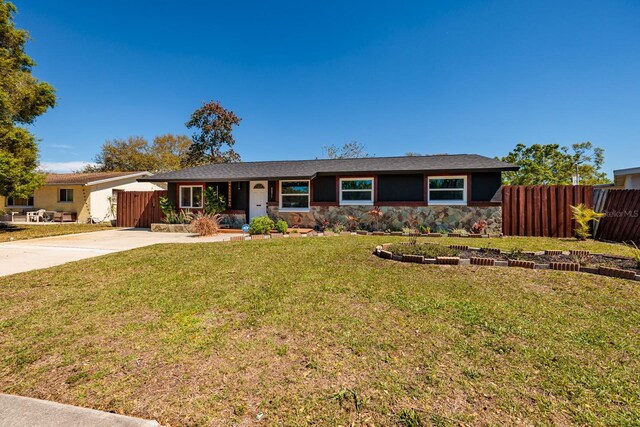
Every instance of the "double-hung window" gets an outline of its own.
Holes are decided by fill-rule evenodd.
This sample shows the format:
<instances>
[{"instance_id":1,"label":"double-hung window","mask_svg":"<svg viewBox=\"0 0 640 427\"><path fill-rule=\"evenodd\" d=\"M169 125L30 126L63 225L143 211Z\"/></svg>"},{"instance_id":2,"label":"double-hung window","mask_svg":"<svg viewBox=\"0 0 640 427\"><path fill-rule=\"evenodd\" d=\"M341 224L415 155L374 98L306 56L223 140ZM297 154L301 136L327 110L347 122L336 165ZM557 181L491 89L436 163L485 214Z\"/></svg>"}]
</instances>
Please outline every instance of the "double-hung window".
<instances>
[{"instance_id":1,"label":"double-hung window","mask_svg":"<svg viewBox=\"0 0 640 427\"><path fill-rule=\"evenodd\" d=\"M59 196L58 201L67 203L73 202L73 189L60 189L59 192Z\"/></svg>"},{"instance_id":2,"label":"double-hung window","mask_svg":"<svg viewBox=\"0 0 640 427\"><path fill-rule=\"evenodd\" d=\"M203 208L203 186L180 186L180 208Z\"/></svg>"},{"instance_id":3,"label":"double-hung window","mask_svg":"<svg viewBox=\"0 0 640 427\"><path fill-rule=\"evenodd\" d=\"M309 209L310 181L306 180L301 181L280 181L280 208L284 210L304 210Z\"/></svg>"},{"instance_id":4,"label":"double-hung window","mask_svg":"<svg viewBox=\"0 0 640 427\"><path fill-rule=\"evenodd\" d=\"M462 205L466 204L467 184L467 176L431 176L428 179L428 203L432 205Z\"/></svg>"},{"instance_id":5,"label":"double-hung window","mask_svg":"<svg viewBox=\"0 0 640 427\"><path fill-rule=\"evenodd\" d=\"M374 178L340 178L340 205L373 205L374 199Z\"/></svg>"}]
</instances>

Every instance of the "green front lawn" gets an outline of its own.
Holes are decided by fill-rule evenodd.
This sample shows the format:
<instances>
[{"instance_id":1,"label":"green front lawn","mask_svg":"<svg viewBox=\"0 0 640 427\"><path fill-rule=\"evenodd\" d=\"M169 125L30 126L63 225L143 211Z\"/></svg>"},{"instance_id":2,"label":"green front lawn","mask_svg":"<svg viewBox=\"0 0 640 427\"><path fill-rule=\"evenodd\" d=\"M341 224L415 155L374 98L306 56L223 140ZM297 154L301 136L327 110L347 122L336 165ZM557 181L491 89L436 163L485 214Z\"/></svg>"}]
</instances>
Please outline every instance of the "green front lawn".
<instances>
[{"instance_id":1,"label":"green front lawn","mask_svg":"<svg viewBox=\"0 0 640 427\"><path fill-rule=\"evenodd\" d=\"M11 224L0 224L0 242L19 240L31 239L43 237L90 232L111 229L115 229L109 224L57 224L35 225Z\"/></svg>"},{"instance_id":2,"label":"green front lawn","mask_svg":"<svg viewBox=\"0 0 640 427\"><path fill-rule=\"evenodd\" d=\"M407 240L399 238L351 236L182 245L159 245L77 262L49 269L2 278L0 289L0 392L26 395L154 419L165 425L245 425L255 423L269 425L418 425L418 418L425 425L638 425L640 421L640 287L634 282L578 273L499 268L415 265L383 260L370 254L377 243ZM585 246L581 243L526 239L523 244L537 249ZM615 252L620 246L589 243ZM508 245L511 239L494 239L492 244Z\"/></svg>"}]
</instances>

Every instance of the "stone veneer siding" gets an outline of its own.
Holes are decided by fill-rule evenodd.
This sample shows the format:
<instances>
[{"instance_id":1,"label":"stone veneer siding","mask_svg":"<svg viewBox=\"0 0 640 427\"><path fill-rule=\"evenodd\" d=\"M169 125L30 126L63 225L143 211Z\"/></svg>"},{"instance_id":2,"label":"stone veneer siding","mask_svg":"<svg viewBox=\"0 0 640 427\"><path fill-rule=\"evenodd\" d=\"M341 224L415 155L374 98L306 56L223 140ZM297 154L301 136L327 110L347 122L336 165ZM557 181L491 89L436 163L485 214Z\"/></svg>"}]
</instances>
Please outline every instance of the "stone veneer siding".
<instances>
[{"instance_id":1,"label":"stone veneer siding","mask_svg":"<svg viewBox=\"0 0 640 427\"><path fill-rule=\"evenodd\" d=\"M409 225L409 218L413 216L419 224L430 227L432 232L462 228L469 230L477 220L484 219L487 223L487 231L495 233L500 233L501 229L502 206L475 207L471 206L423 206L417 207L395 206L383 206L379 209L384 213L379 222L379 229L399 230ZM290 226L311 227L322 226L324 220L330 225L347 224L347 217L351 216L359 219L359 226L364 229L375 230L375 219L367 213L372 210L373 206L311 206L308 212L298 212L280 211L278 207L270 206L267 214L274 219L283 218Z\"/></svg>"}]
</instances>

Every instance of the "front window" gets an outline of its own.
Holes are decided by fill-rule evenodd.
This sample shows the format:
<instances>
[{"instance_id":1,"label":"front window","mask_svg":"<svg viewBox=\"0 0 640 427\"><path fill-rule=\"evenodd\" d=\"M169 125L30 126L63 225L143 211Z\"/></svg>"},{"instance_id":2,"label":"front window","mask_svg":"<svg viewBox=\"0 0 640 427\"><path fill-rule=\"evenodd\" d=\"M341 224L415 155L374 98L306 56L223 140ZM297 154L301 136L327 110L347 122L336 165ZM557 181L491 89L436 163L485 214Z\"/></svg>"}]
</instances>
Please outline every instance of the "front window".
<instances>
[{"instance_id":1,"label":"front window","mask_svg":"<svg viewBox=\"0 0 640 427\"><path fill-rule=\"evenodd\" d=\"M202 208L203 204L203 186L180 186L180 208Z\"/></svg>"},{"instance_id":2,"label":"front window","mask_svg":"<svg viewBox=\"0 0 640 427\"><path fill-rule=\"evenodd\" d=\"M281 209L297 210L309 208L309 181L281 181L280 194L280 205Z\"/></svg>"},{"instance_id":3,"label":"front window","mask_svg":"<svg viewBox=\"0 0 640 427\"><path fill-rule=\"evenodd\" d=\"M7 207L32 207L34 204L34 197L32 196L27 198L13 197L9 197L6 199L6 203Z\"/></svg>"},{"instance_id":4,"label":"front window","mask_svg":"<svg viewBox=\"0 0 640 427\"><path fill-rule=\"evenodd\" d=\"M73 202L73 189L60 189L59 192L59 202Z\"/></svg>"},{"instance_id":5,"label":"front window","mask_svg":"<svg viewBox=\"0 0 640 427\"><path fill-rule=\"evenodd\" d=\"M466 176L436 176L428 178L428 203L434 205L461 205L466 204Z\"/></svg>"},{"instance_id":6,"label":"front window","mask_svg":"<svg viewBox=\"0 0 640 427\"><path fill-rule=\"evenodd\" d=\"M340 204L345 205L372 205L374 201L373 193L374 183L374 178L342 178L340 181Z\"/></svg>"}]
</instances>

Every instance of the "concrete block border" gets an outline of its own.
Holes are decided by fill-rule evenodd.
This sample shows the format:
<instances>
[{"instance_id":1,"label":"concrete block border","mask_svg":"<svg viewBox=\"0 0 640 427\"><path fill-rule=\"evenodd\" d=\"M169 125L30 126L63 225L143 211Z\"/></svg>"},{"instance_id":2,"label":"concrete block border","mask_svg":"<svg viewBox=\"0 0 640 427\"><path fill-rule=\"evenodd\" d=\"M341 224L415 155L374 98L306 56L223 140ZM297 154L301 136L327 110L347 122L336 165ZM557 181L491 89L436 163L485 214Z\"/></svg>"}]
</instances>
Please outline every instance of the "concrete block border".
<instances>
[{"instance_id":1,"label":"concrete block border","mask_svg":"<svg viewBox=\"0 0 640 427\"><path fill-rule=\"evenodd\" d=\"M387 249L393 244L391 243L386 243L375 247L374 255L384 259L402 262L424 264L447 265L468 265L523 268L541 270L552 270L564 272L579 272L618 278L636 281L640 281L640 275L634 271L608 267L581 267L580 264L571 262L551 262L547 264L538 264L533 261L515 260L502 261L491 258L484 258L480 256L467 259L456 257L446 257L428 258L418 255L395 255ZM537 252L528 252L533 255L553 254L554 255L566 255L578 253L582 255L589 255L590 251L575 251L548 250ZM611 255L597 254L591 254L610 258L625 259L625 257L620 257ZM462 250L463 245L449 245L450 248ZM463 250L477 251L480 252L481 248L469 247ZM491 252L504 253L500 250L492 247Z\"/></svg>"}]
</instances>

